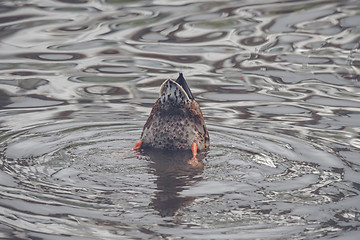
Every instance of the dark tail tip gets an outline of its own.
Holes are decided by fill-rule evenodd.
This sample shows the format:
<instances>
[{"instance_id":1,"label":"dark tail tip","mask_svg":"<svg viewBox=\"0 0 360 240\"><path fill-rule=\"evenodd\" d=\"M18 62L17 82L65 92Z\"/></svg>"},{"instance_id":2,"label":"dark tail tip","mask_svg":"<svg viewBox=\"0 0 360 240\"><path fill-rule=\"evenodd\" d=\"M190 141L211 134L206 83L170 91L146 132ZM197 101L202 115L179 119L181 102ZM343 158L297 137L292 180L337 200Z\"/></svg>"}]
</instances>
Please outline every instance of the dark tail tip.
<instances>
[{"instance_id":1,"label":"dark tail tip","mask_svg":"<svg viewBox=\"0 0 360 240\"><path fill-rule=\"evenodd\" d=\"M178 83L181 85L180 83L184 81L185 81L185 80L182 73L179 73L179 75L176 81Z\"/></svg>"},{"instance_id":2,"label":"dark tail tip","mask_svg":"<svg viewBox=\"0 0 360 240\"><path fill-rule=\"evenodd\" d=\"M189 98L189 99L193 100L194 98L188 85L182 73L179 73L179 76L176 81L184 90L187 94Z\"/></svg>"}]
</instances>

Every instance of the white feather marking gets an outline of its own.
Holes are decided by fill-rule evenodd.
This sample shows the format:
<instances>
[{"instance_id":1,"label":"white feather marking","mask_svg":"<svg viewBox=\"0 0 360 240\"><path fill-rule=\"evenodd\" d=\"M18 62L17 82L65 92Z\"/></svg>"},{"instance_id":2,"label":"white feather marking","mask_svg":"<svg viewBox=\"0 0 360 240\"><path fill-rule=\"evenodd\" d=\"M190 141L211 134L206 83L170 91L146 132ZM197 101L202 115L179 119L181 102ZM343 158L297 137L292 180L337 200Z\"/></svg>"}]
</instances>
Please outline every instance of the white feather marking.
<instances>
[{"instance_id":1,"label":"white feather marking","mask_svg":"<svg viewBox=\"0 0 360 240\"><path fill-rule=\"evenodd\" d=\"M189 102L190 100L188 96L184 90L179 84L174 81L170 79L168 79L161 85L160 94L160 99L162 104L167 103L181 104L182 103Z\"/></svg>"}]
</instances>

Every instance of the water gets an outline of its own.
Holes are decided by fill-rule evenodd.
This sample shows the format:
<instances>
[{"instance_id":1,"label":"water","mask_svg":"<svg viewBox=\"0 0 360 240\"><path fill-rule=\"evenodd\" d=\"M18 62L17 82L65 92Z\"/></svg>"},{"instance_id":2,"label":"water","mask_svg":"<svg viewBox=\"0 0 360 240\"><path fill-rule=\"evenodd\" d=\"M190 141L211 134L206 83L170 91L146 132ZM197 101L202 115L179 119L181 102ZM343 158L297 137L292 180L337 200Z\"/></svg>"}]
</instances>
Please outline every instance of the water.
<instances>
[{"instance_id":1,"label":"water","mask_svg":"<svg viewBox=\"0 0 360 240\"><path fill-rule=\"evenodd\" d=\"M332 238L355 239L360 233L360 161L360 128L359 39L360 1L159 1L64 0L54 1L18 0L0 2L0 238L5 239L296 239ZM176 78L179 72L183 72L204 113L211 139L211 149L199 156L204 164L204 168L193 168L183 163L190 157L188 153L136 152L128 151L139 138L142 128L157 97L160 84L169 77Z\"/></svg>"}]
</instances>

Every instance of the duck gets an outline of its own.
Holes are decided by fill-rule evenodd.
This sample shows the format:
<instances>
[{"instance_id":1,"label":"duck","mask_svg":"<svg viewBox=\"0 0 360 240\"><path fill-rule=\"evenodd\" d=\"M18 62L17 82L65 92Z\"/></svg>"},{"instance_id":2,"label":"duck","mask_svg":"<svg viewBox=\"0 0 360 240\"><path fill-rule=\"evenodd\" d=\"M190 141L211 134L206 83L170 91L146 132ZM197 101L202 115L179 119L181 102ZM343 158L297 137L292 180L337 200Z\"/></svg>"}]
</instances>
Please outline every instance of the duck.
<instances>
[{"instance_id":1,"label":"duck","mask_svg":"<svg viewBox=\"0 0 360 240\"><path fill-rule=\"evenodd\" d=\"M210 141L209 135L202 112L191 91L182 73L179 73L177 80L168 79L163 82L160 88L160 92L159 97L156 101L145 124L139 141L134 145L133 150L143 148L147 148L167 150L174 150L191 151L193 156L192 161L193 164L198 152L209 149Z\"/></svg>"}]
</instances>

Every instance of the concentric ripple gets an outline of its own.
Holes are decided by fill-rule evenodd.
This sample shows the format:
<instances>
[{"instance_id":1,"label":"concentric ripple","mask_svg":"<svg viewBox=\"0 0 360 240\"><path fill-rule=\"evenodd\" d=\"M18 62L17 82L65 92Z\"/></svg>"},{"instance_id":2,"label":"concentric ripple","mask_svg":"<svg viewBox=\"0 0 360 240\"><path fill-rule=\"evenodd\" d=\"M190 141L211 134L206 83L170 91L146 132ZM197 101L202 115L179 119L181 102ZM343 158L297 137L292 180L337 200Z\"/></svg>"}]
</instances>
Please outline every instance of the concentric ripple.
<instances>
[{"instance_id":1,"label":"concentric ripple","mask_svg":"<svg viewBox=\"0 0 360 240\"><path fill-rule=\"evenodd\" d=\"M143 197L153 194L154 188L151 184L151 175L146 173L146 161L137 160L132 153L120 153L119 149L125 152L129 149L128 140L123 137L120 141L118 136L125 131L131 135L134 127L130 125L119 122L115 123L91 123L53 124L45 127L39 126L9 137L3 145L1 170L6 181L1 184L1 194L4 201L2 207L3 217L7 219L6 226L16 233L18 228L32 232L29 236L60 235L82 235L87 236L87 229L94 227L100 222L121 221L116 217L131 209L136 210L131 206L142 203L142 208L147 206L149 200ZM135 181L143 183L136 189L132 186ZM18 216L17 220L10 217L14 215ZM39 232L33 230L39 228ZM133 197L139 195L138 199Z\"/></svg>"},{"instance_id":2,"label":"concentric ripple","mask_svg":"<svg viewBox=\"0 0 360 240\"><path fill-rule=\"evenodd\" d=\"M356 221L357 211L349 209L349 204L355 207L354 190L351 189L353 182L344 179L344 169L348 169L344 164L338 161L336 155L321 147L289 136L273 135L211 125L209 127L212 139L212 148L202 157L205 164L205 169L194 169L186 165L183 157L150 152L136 153L128 151L140 133L138 126L124 122L108 123L69 123L40 126L10 136L2 145L2 217L8 219L5 225L8 229L8 238L21 229L29 232L29 237L53 235L74 235L86 237L116 237L117 233L140 238L143 229L152 229L151 236L159 236L166 233L180 237L189 237L193 234L206 234L198 226L211 226L212 234L221 234L225 226L228 232L250 231L248 238L259 236L265 231L272 231L275 222L278 229L291 230L291 235L301 236L302 232L315 228L320 230L325 226L342 229L352 225ZM177 216L176 224L169 233L161 224L153 227L153 221L159 221L159 215L163 217ZM94 232L98 224L108 226L100 232ZM281 231L273 237L290 236ZM337 222L325 222L323 218ZM45 229L38 232L33 229ZM320 212L313 211L320 208Z\"/></svg>"}]
</instances>

